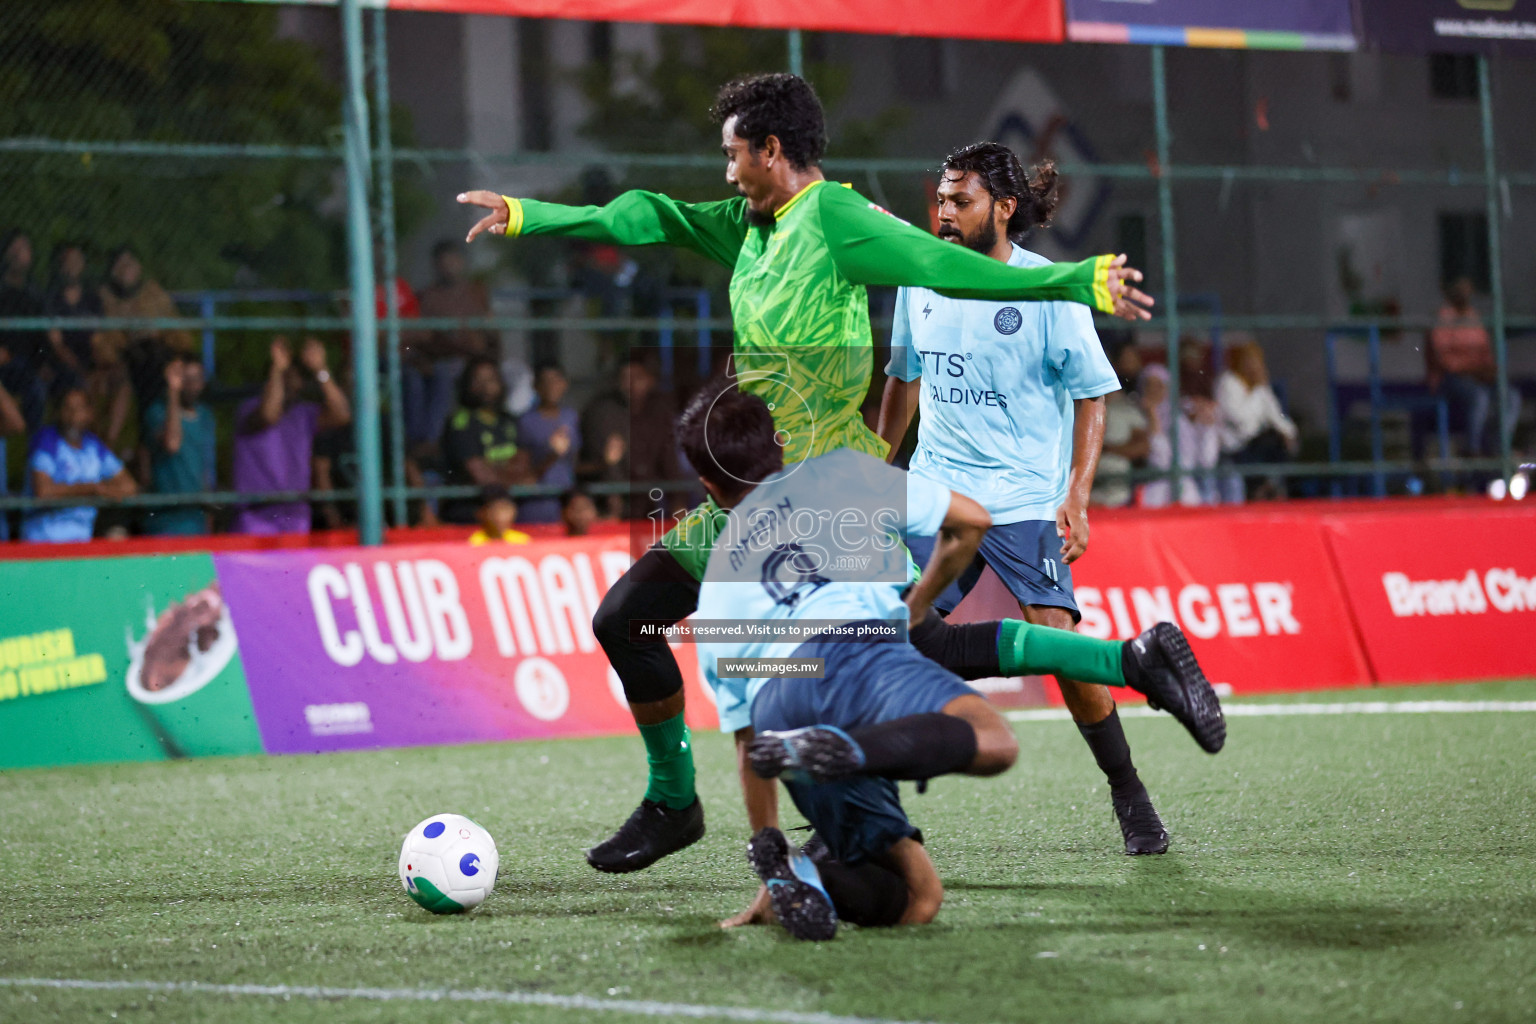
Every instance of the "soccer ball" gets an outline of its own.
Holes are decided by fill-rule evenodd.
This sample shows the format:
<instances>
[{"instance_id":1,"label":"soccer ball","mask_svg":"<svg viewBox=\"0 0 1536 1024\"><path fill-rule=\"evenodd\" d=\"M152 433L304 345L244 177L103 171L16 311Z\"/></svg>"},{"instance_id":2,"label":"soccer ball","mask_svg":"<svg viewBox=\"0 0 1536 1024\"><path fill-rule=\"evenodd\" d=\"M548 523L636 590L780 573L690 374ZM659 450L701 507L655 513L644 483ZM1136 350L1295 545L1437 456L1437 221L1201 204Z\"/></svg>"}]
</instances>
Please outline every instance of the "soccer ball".
<instances>
[{"instance_id":1,"label":"soccer ball","mask_svg":"<svg viewBox=\"0 0 1536 1024\"><path fill-rule=\"evenodd\" d=\"M402 846L398 868L400 880L407 894L422 907L436 914L460 913L479 905L489 896L495 884L499 866L498 850L490 834L469 818L455 814L438 814L423 820L407 834Z\"/></svg>"}]
</instances>

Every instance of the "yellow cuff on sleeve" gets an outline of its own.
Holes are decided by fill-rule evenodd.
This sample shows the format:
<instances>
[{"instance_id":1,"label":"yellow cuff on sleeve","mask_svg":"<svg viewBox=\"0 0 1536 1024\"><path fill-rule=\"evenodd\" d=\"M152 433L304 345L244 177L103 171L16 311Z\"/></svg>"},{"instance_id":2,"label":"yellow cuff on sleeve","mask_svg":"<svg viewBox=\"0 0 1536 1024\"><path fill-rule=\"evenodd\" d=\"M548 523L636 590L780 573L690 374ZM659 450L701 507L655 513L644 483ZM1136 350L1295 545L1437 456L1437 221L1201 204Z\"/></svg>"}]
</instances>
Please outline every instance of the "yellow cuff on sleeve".
<instances>
[{"instance_id":1,"label":"yellow cuff on sleeve","mask_svg":"<svg viewBox=\"0 0 1536 1024\"><path fill-rule=\"evenodd\" d=\"M509 236L515 236L521 233L524 220L523 208L520 201L512 197L502 196L508 208L508 221L504 235Z\"/></svg>"},{"instance_id":2,"label":"yellow cuff on sleeve","mask_svg":"<svg viewBox=\"0 0 1536 1024\"><path fill-rule=\"evenodd\" d=\"M1114 313L1114 302L1108 286L1108 278L1110 265L1114 257L1110 255L1101 255L1095 259L1092 291L1093 289L1094 308L1104 313Z\"/></svg>"}]
</instances>

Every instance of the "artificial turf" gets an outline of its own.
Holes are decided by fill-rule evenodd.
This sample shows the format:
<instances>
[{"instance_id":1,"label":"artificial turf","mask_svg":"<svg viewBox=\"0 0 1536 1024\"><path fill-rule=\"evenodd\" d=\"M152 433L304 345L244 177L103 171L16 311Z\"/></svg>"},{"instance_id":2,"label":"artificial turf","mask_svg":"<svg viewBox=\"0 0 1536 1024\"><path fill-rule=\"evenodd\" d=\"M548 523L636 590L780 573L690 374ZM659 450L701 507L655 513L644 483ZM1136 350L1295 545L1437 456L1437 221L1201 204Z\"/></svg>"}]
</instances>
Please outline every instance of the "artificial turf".
<instances>
[{"instance_id":1,"label":"artificial turf","mask_svg":"<svg viewBox=\"0 0 1536 1024\"><path fill-rule=\"evenodd\" d=\"M714 925L753 895L728 739L702 735L695 744L711 831L701 843L641 874L606 877L586 867L580 852L622 820L639 795L640 743L630 738L15 771L0 776L0 977L514 991L945 1022L1531 1020L1536 1009L1536 713L1233 717L1226 751L1207 757L1168 719L1126 721L1140 769L1174 837L1165 857L1124 857L1101 775L1069 722L1020 722L1021 764L997 780L944 779L906 800L949 890L937 924L896 930L845 930L830 944L796 944L775 927L721 931ZM369 1020L571 1022L640 1020L629 1013L451 1001L402 1003L185 992L73 991L0 985L0 1021ZM458 810L484 823L501 845L502 879L489 902L470 916L435 918L408 901L394 875L400 836L420 818ZM1323 698L1536 700L1536 682L1488 686L1355 691Z\"/></svg>"}]
</instances>

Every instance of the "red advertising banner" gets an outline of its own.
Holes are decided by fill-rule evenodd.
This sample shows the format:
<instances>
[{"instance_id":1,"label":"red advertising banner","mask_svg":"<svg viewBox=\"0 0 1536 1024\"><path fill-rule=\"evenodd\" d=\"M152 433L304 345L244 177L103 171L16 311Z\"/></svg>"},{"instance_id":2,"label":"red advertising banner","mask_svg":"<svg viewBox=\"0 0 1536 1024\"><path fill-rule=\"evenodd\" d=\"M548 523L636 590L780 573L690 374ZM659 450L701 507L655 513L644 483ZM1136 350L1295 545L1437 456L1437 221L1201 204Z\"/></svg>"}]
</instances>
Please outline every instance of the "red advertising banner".
<instances>
[{"instance_id":1,"label":"red advertising banner","mask_svg":"<svg viewBox=\"0 0 1536 1024\"><path fill-rule=\"evenodd\" d=\"M1536 517L1529 508L1490 506L1475 510L1328 517L1324 525L1375 676L1383 682L1451 681L1536 675Z\"/></svg>"},{"instance_id":2,"label":"red advertising banner","mask_svg":"<svg viewBox=\"0 0 1536 1024\"><path fill-rule=\"evenodd\" d=\"M627 537L552 540L523 545L434 545L225 554L214 556L223 593L240 635L248 684L265 751L279 753L619 733L635 728L621 689L591 629L591 619L602 596L631 563ZM690 725L703 729L717 726L711 697L700 685L697 657L689 645L673 647L684 672Z\"/></svg>"},{"instance_id":3,"label":"red advertising banner","mask_svg":"<svg viewBox=\"0 0 1536 1024\"><path fill-rule=\"evenodd\" d=\"M1213 683L1227 684L1238 694L1369 684L1369 668L1357 639L1318 518L1249 513L1110 519L1095 524L1088 555L1072 567L1076 598L1082 613L1081 632L1098 637L1128 639L1160 620L1181 625Z\"/></svg>"},{"instance_id":4,"label":"red advertising banner","mask_svg":"<svg viewBox=\"0 0 1536 1024\"><path fill-rule=\"evenodd\" d=\"M394 9L582 20L728 26L954 38L969 38L1029 42L1062 42L1064 35L1062 0L1013 0L997 4L976 0L957 0L943 5L913 0L661 0L364 0L366 6L387 6ZM333 6L336 0L307 0Z\"/></svg>"}]
</instances>

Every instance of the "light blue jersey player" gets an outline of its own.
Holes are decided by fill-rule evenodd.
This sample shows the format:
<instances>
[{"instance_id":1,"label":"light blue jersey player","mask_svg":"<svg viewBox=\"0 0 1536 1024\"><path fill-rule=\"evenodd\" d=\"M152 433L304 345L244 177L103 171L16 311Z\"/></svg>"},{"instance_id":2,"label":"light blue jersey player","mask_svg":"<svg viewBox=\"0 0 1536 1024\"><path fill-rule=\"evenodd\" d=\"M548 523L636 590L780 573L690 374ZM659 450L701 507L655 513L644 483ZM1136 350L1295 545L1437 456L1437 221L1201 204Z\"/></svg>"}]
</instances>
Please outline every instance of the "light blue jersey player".
<instances>
[{"instance_id":1,"label":"light blue jersey player","mask_svg":"<svg viewBox=\"0 0 1536 1024\"><path fill-rule=\"evenodd\" d=\"M934 605L948 615L990 566L1018 601L1026 622L1072 630L1081 617L1074 599L1070 566L1088 547L1087 505L1103 441L1105 396L1120 387L1085 308L1080 316L1063 302L1013 303L949 299L925 289L903 288L898 293L880 431L896 452L917 409L921 412L917 448L909 466L912 476L970 494L986 507L994 522L974 562ZM996 143L980 143L947 157L937 192L940 236L1019 267L1049 263L1012 241L1048 221L1056 203L1056 171L1047 163L1027 176L1013 152ZM1112 697L1104 686L1060 679L1062 695L1107 777L1128 854L1163 853L1169 838L1133 765ZM908 543L921 565L932 545L920 537Z\"/></svg>"},{"instance_id":2,"label":"light blue jersey player","mask_svg":"<svg viewBox=\"0 0 1536 1024\"><path fill-rule=\"evenodd\" d=\"M915 479L871 456L843 448L785 467L782 460L783 436L763 399L726 384L712 384L692 400L678 422L679 445L725 514L702 581L698 615L691 620L707 682L715 693L723 729L737 735L749 819L756 830L747 855L764 884L756 904L734 924L769 911L797 938L831 938L840 919L866 925L927 922L939 911L943 887L899 801L895 780L924 780L950 773L992 775L1011 767L1019 751L1011 727L983 696L907 641L908 632L932 622L932 602L973 558L991 519L977 502L932 481ZM1179 717L1205 749L1219 750L1226 734L1215 695L1189 655L1185 671L1167 661L1147 672L1139 668L1136 644L1149 651L1161 642L1150 635L1131 644L1122 681ZM819 863L791 849L777 825L774 778L781 778L824 849ZM934 553L910 587L903 536L934 535ZM1041 629L1075 645L1104 642Z\"/></svg>"}]
</instances>

